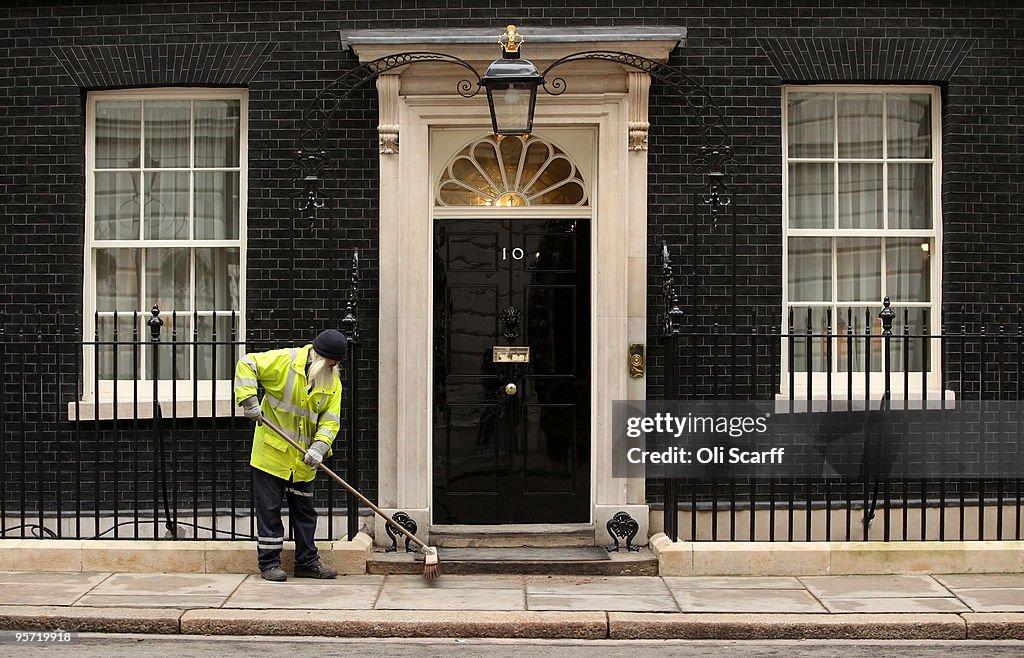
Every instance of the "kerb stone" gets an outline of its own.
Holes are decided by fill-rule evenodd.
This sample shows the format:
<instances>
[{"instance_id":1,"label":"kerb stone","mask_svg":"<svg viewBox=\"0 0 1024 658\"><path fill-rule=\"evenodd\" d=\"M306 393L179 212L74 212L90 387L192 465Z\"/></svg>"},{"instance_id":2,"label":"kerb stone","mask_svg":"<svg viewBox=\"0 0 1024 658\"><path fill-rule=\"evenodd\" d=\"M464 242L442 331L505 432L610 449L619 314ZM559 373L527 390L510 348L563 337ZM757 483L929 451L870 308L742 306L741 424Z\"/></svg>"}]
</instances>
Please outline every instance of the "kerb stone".
<instances>
[{"instance_id":1,"label":"kerb stone","mask_svg":"<svg viewBox=\"0 0 1024 658\"><path fill-rule=\"evenodd\" d=\"M964 613L962 616L966 623L967 639L976 640L1024 640L1024 613Z\"/></svg>"},{"instance_id":2,"label":"kerb stone","mask_svg":"<svg viewBox=\"0 0 1024 658\"><path fill-rule=\"evenodd\" d=\"M385 611L255 610L193 610L185 613L181 620L181 632L187 634L244 635L313 635L339 637L481 637L526 638L600 639L607 638L607 618L604 612Z\"/></svg>"},{"instance_id":3,"label":"kerb stone","mask_svg":"<svg viewBox=\"0 0 1024 658\"><path fill-rule=\"evenodd\" d=\"M29 629L61 630L85 632L174 634L180 632L179 622L183 611L178 609L156 609L53 606L1 606L0 611L0 629L22 630Z\"/></svg>"},{"instance_id":4,"label":"kerb stone","mask_svg":"<svg viewBox=\"0 0 1024 658\"><path fill-rule=\"evenodd\" d=\"M609 612L609 638L614 639L719 639L742 640L786 639L966 639L965 621L956 614L909 614L903 615L857 614L842 615L828 614L786 614L764 615L738 614L687 614L625 613Z\"/></svg>"}]
</instances>

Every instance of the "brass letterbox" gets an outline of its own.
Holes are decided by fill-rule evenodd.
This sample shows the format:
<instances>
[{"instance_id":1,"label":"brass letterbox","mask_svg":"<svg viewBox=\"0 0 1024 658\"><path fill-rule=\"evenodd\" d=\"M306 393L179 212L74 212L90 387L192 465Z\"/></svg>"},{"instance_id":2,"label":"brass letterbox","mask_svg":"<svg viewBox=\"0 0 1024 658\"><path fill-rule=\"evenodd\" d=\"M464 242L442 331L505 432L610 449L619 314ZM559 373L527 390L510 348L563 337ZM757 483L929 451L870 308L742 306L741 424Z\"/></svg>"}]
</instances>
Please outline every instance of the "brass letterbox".
<instances>
[{"instance_id":1,"label":"brass letterbox","mask_svg":"<svg viewBox=\"0 0 1024 658\"><path fill-rule=\"evenodd\" d=\"M530 360L530 347L497 346L492 347L492 358L494 363L528 363Z\"/></svg>"}]
</instances>

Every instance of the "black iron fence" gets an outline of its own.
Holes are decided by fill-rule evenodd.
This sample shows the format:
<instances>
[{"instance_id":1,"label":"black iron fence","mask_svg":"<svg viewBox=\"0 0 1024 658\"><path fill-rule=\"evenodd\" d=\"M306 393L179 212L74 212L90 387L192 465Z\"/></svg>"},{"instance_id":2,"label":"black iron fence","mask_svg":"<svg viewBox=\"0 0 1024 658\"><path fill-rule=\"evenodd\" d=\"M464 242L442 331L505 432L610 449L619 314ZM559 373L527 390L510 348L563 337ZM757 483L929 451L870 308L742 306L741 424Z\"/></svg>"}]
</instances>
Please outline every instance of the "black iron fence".
<instances>
[{"instance_id":1,"label":"black iron fence","mask_svg":"<svg viewBox=\"0 0 1024 658\"><path fill-rule=\"evenodd\" d=\"M51 332L62 323L43 320L14 334L0 332L0 475L0 537L99 538L247 539L255 536L249 461L253 428L235 406L232 381L235 361L244 353L308 344L313 336L297 341L243 340L239 317L233 313L163 313L155 306L150 313L96 313L90 339L71 338ZM349 482L359 487L356 439L360 435L353 364L358 363L358 334L351 311L341 322L350 335L348 362L342 372L344 392L342 429L333 445L334 457L326 462ZM352 538L359 529L359 501L319 478L317 496L319 510L318 539Z\"/></svg>"},{"instance_id":2,"label":"black iron fence","mask_svg":"<svg viewBox=\"0 0 1024 658\"><path fill-rule=\"evenodd\" d=\"M249 461L252 427L237 411L232 395L233 363L243 353L302 344L309 341L281 342L242 334L238 316L231 313L161 313L156 307L151 314L95 314L89 340L53 333L64 324L59 318L0 334L0 537L233 539L254 537ZM667 400L765 400L790 411L892 408L899 401L916 400L919 408L956 409L971 401L1010 402L1024 400L1024 320L942 326L931 321L930 309L892 309L887 299L878 310L849 309L837 314L801 308L749 331L682 329L679 309L667 295L662 396ZM974 477L884 477L873 471L818 478L649 479L650 498L664 502L663 528L669 536L698 541L928 540L1020 539L1022 532L1021 478L981 471ZM345 368L342 430L335 442L331 466L358 487L357 439L360 429L354 367ZM352 537L359 529L358 502L327 482L316 492L322 515L318 538ZM1003 421L956 424L953 439L991 454L992 447L1022 454L1019 417ZM358 331L351 311L340 321L350 340L349 364L358 363Z\"/></svg>"},{"instance_id":3,"label":"black iron fence","mask_svg":"<svg viewBox=\"0 0 1024 658\"><path fill-rule=\"evenodd\" d=\"M650 494L664 501L664 530L672 537L693 541L940 540L1020 540L1022 532L1020 461L1024 450L1024 425L1018 403L1024 396L1024 315L1006 321L931 328L930 308L893 309L887 297L878 310L845 309L836 316L829 310L798 309L747 332L714 327L694 333L667 321L663 338L665 364L663 394L665 400L694 401L724 400L764 401L783 414L806 415L820 431L822 417L842 418L844 413L870 419L872 414L904 412L897 427L876 423L872 445L887 444L902 463L870 468L867 460L814 477L677 477L650 481ZM937 456L920 447L936 437L934 450L951 453ZM836 436L818 437L823 451ZM955 451L960 471L940 462L951 463Z\"/></svg>"}]
</instances>

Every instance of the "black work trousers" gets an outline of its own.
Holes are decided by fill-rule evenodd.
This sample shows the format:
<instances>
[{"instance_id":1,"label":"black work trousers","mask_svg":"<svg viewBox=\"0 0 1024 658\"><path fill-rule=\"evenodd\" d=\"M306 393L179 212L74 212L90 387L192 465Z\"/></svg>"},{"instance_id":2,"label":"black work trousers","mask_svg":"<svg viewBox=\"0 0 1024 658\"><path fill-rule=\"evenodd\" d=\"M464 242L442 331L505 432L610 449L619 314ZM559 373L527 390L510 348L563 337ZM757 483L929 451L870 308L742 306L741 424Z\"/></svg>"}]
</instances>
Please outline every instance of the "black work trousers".
<instances>
[{"instance_id":1,"label":"black work trousers","mask_svg":"<svg viewBox=\"0 0 1024 658\"><path fill-rule=\"evenodd\" d=\"M281 565L280 556L284 539L284 531L281 514L282 500L287 499L290 522L295 543L295 567L300 568L311 568L320 563L314 540L317 516L313 503L313 482L300 482L288 481L253 467L253 498L257 524L258 542L258 563L261 571Z\"/></svg>"}]
</instances>

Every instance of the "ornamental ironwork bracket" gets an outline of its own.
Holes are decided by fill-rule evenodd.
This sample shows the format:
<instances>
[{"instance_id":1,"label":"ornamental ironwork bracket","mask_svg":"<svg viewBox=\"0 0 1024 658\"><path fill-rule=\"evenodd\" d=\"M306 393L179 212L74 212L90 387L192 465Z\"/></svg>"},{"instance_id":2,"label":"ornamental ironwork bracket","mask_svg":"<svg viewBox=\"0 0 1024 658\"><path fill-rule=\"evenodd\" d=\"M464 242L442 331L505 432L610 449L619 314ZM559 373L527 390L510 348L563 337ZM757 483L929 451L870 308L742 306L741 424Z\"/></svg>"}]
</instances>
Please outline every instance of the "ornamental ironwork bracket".
<instances>
[{"instance_id":1,"label":"ornamental ironwork bracket","mask_svg":"<svg viewBox=\"0 0 1024 658\"><path fill-rule=\"evenodd\" d=\"M555 60L541 73L544 90L550 95L560 95L568 89L565 78L549 76L550 72L565 64L582 61L602 61L620 65L642 73L677 92L683 100L682 104L694 119L700 132L700 150L691 160L693 172L703 180L703 190L696 198L710 209L713 229L718 227L720 210L730 207L735 215L735 206L729 182L737 167L722 110L705 87L675 66L638 55L624 52L592 50L577 52ZM347 71L324 88L302 114L298 144L293 168L298 186L295 208L313 229L320 210L329 210L322 188L325 174L334 158L328 147L330 127L336 125L335 114L348 106L348 99L356 89L390 71L421 62L450 64L464 69L469 73L456 84L456 93L465 98L476 96L481 87L482 77L470 63L458 57L444 53L415 51L381 57ZM295 315L295 296L292 294L292 314ZM672 330L666 317L666 332ZM678 311L678 305L673 301L673 308Z\"/></svg>"},{"instance_id":2,"label":"ornamental ironwork bracket","mask_svg":"<svg viewBox=\"0 0 1024 658\"><path fill-rule=\"evenodd\" d=\"M395 523L399 525L410 533L415 535L418 529L416 521L404 511L397 511L391 518ZM391 546L385 548L385 552L397 552L398 548L396 534L389 522L385 526L386 531L392 542ZM406 552L418 552L418 548L411 545L412 540L405 536L405 548Z\"/></svg>"},{"instance_id":3,"label":"ornamental ironwork bracket","mask_svg":"<svg viewBox=\"0 0 1024 658\"><path fill-rule=\"evenodd\" d=\"M701 199L709 205L716 227L718 210L733 203L727 182L737 165L725 126L723 111L704 86L686 74L678 67L632 53L594 50L577 52L555 60L540 74L545 81L543 88L550 95L560 95L568 89L564 78L548 76L551 71L565 64L580 61L606 61L639 71L670 87L682 96L686 108L696 120L701 132L701 143L699 155L692 160L696 173L705 179L706 190ZM481 76L470 63L458 57L444 53L413 51L381 57L349 70L321 91L302 115L298 150L295 157L299 180L304 184L298 208L314 218L316 210L327 207L320 194L323 172L328 161L327 136L335 115L355 89L389 71L421 62L449 63L463 68L470 73L456 84L456 92L466 98L474 97L480 90Z\"/></svg>"},{"instance_id":4,"label":"ornamental ironwork bracket","mask_svg":"<svg viewBox=\"0 0 1024 658\"><path fill-rule=\"evenodd\" d=\"M321 195L321 187L326 166L331 159L327 147L330 126L334 125L334 114L346 106L345 102L354 91L370 81L389 71L416 63L427 62L447 63L459 66L469 71L469 76L456 83L456 92L467 99L479 93L481 77L471 64L460 58L443 53L425 52L407 52L379 58L349 70L321 91L302 115L298 149L295 155L297 178L303 183L297 209L309 216L311 222L315 219L316 211L326 207L326 202Z\"/></svg>"},{"instance_id":5,"label":"ornamental ironwork bracket","mask_svg":"<svg viewBox=\"0 0 1024 658\"><path fill-rule=\"evenodd\" d=\"M640 551L640 547L631 543L639 531L639 523L627 512L623 511L619 511L606 523L606 528L614 543L607 546L606 549L609 552L618 552L620 546L619 539L624 537L626 546L628 552L636 552Z\"/></svg>"},{"instance_id":6,"label":"ornamental ironwork bracket","mask_svg":"<svg viewBox=\"0 0 1024 658\"><path fill-rule=\"evenodd\" d=\"M580 61L605 61L614 63L646 73L653 79L672 88L684 99L684 106L700 127L700 143L699 154L692 161L694 172L704 180L705 191L701 196L701 201L709 207L713 228L717 228L719 211L733 202L728 182L739 165L732 153L731 138L725 127L724 112L714 100L706 88L677 67L635 54L616 51L583 51L568 55L553 62L540 74L545 81L543 87L549 95L560 95L568 89L563 77L552 77L548 74L554 69L568 63Z\"/></svg>"}]
</instances>

